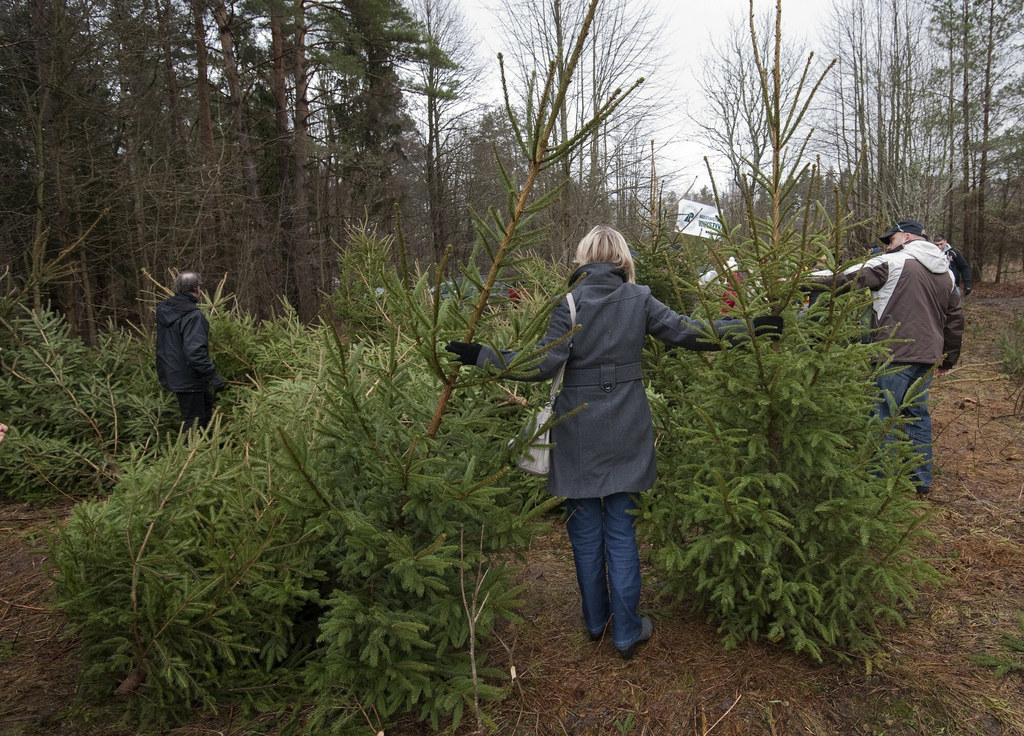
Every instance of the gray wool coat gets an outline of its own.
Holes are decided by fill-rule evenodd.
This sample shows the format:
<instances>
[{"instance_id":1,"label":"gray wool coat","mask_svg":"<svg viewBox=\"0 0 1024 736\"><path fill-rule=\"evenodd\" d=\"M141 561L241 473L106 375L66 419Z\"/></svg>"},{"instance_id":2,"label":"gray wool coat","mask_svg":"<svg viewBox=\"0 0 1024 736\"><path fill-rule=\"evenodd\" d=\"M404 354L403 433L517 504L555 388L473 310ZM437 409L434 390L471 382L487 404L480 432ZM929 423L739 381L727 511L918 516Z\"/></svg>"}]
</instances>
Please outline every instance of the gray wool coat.
<instances>
[{"instance_id":1,"label":"gray wool coat","mask_svg":"<svg viewBox=\"0 0 1024 736\"><path fill-rule=\"evenodd\" d=\"M624 274L610 263L592 263L578 269L571 280L579 327L571 342L564 341L548 350L537 372L521 380L539 381L553 378L562 362L568 359L563 384L553 408L558 416L583 406L582 410L553 426L551 433L553 447L547 489L551 495L568 498L597 498L620 492L638 493L652 488L657 475L652 418L642 379L641 357L645 336L649 334L668 345L695 350L716 350L719 343L708 336L711 329L720 335L743 324L740 320L719 320L709 324L676 313L651 295L649 287L626 282ZM543 347L566 335L572 326L568 305L565 299L552 312L547 332L537 347ZM517 354L483 346L476 365L489 370L502 370Z\"/></svg>"}]
</instances>

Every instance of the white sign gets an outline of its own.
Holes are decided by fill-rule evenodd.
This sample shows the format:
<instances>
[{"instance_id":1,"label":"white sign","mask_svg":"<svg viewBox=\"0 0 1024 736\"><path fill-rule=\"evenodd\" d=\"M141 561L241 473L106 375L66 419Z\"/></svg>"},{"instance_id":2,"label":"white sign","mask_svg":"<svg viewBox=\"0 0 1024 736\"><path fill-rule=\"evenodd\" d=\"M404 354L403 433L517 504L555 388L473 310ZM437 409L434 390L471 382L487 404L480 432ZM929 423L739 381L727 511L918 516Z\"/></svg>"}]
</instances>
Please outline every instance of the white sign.
<instances>
[{"instance_id":1,"label":"white sign","mask_svg":"<svg viewBox=\"0 0 1024 736\"><path fill-rule=\"evenodd\" d=\"M714 239L721 237L722 225L718 209L714 206L690 200L680 199L678 203L678 208L677 226L681 233Z\"/></svg>"}]
</instances>

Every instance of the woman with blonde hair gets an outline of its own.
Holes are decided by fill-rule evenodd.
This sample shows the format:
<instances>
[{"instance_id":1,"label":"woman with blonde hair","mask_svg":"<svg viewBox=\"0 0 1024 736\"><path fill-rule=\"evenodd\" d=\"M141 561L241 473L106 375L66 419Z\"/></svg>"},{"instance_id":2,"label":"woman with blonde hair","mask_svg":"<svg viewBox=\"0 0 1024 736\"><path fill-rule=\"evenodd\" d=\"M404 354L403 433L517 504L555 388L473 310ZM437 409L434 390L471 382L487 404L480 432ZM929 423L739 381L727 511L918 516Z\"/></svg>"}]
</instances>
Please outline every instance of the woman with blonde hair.
<instances>
[{"instance_id":1,"label":"woman with blonde hair","mask_svg":"<svg viewBox=\"0 0 1024 736\"><path fill-rule=\"evenodd\" d=\"M737 329L746 334L746 322L739 320L698 321L679 314L653 297L649 287L636 284L633 258L622 234L609 226L594 227L578 244L576 255L577 268L570 278L578 328L573 337L552 346L545 354L537 372L519 380L550 380L566 361L562 388L554 405L556 417L583 407L551 428L551 467L547 482L548 493L566 499L567 525L581 595L584 624L592 640L600 640L610 623L612 643L626 660L652 635L653 623L638 613L642 578L633 521L638 494L651 489L657 476L652 418L642 379L641 356L647 334L670 346L693 350L719 350L722 336ZM476 343L450 342L447 347L464 364L500 372L515 358L515 352L499 352ZM570 307L565 299L552 312L548 329L538 348L556 342L571 330ZM755 318L756 334L781 332L780 317Z\"/></svg>"}]
</instances>

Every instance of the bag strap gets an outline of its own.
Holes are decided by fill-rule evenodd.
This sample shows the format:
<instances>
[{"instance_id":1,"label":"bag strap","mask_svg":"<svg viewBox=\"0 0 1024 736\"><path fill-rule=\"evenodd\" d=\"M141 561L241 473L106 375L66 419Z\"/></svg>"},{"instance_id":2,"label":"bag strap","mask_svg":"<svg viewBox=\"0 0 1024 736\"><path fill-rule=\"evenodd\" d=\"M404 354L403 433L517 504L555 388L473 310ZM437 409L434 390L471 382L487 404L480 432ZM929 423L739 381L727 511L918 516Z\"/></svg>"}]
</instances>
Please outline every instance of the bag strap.
<instances>
[{"instance_id":1,"label":"bag strap","mask_svg":"<svg viewBox=\"0 0 1024 736\"><path fill-rule=\"evenodd\" d=\"M558 371L552 381L549 397L549 403L553 403L561 387L562 382L568 357L561 365ZM570 331L576 327L576 307L573 295L570 291L566 296L571 318L571 326ZM570 348L572 347L572 343L570 343Z\"/></svg>"}]
</instances>

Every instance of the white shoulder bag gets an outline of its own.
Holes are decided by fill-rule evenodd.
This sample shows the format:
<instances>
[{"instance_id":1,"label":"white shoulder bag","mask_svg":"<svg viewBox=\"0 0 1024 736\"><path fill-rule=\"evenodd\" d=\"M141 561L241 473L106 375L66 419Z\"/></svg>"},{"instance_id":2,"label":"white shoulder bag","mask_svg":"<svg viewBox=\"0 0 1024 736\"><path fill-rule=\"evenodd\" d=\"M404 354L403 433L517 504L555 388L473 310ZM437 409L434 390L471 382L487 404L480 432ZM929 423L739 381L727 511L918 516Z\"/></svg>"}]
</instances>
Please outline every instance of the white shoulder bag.
<instances>
[{"instance_id":1,"label":"white shoulder bag","mask_svg":"<svg viewBox=\"0 0 1024 736\"><path fill-rule=\"evenodd\" d=\"M540 411L530 419L520 436L527 438L533 438L525 448L523 454L517 464L518 468L528 473L539 476L547 476L550 470L551 454L550 428L549 424L553 416L553 405L561 387L566 364L564 361L552 381L548 401ZM569 292L566 296L571 316L571 331L576 325L576 309L573 295ZM538 429L542 430L538 435ZM510 444L514 444L514 439Z\"/></svg>"}]
</instances>

